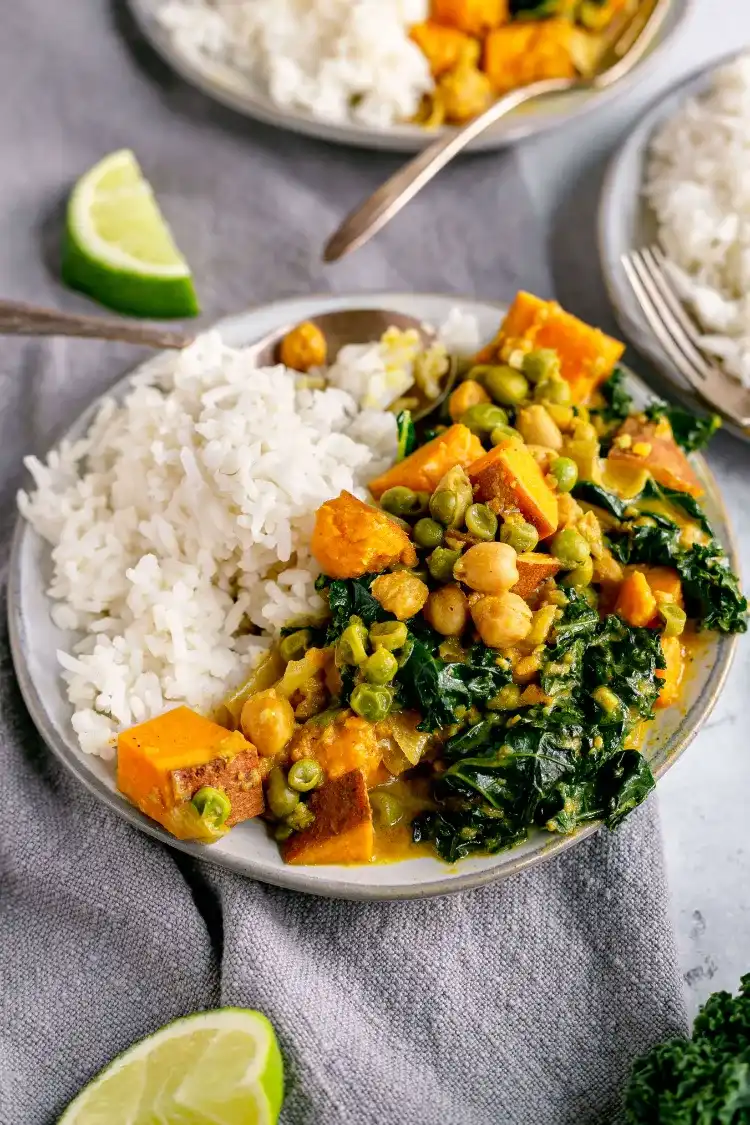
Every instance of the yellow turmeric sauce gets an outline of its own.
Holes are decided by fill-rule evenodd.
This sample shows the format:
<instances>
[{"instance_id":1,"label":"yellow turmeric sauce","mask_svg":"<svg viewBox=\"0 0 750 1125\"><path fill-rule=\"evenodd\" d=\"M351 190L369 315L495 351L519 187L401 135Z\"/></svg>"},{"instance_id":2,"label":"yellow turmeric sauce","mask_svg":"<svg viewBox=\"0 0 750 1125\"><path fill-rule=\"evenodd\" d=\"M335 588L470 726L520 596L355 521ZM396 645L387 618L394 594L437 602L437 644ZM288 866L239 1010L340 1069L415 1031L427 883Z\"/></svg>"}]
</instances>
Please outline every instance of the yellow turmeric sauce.
<instances>
[{"instance_id":1,"label":"yellow turmeric sauce","mask_svg":"<svg viewBox=\"0 0 750 1125\"><path fill-rule=\"evenodd\" d=\"M429 842L415 844L412 837L412 822L418 814L434 807L430 794L430 781L426 778L417 778L409 780L398 778L379 787L371 792L384 792L397 799L406 811L402 819L396 826L389 828L375 822L373 863L392 863L424 856L434 856L434 846Z\"/></svg>"}]
</instances>

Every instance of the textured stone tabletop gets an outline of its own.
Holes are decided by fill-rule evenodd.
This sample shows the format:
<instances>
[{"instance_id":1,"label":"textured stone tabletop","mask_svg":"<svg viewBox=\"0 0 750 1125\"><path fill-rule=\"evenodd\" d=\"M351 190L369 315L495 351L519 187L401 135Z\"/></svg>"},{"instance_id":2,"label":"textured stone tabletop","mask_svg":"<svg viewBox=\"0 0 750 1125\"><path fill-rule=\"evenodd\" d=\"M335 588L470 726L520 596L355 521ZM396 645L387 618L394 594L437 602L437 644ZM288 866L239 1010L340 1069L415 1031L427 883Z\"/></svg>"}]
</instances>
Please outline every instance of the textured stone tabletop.
<instances>
[{"instance_id":1,"label":"textured stone tabletop","mask_svg":"<svg viewBox=\"0 0 750 1125\"><path fill-rule=\"evenodd\" d=\"M729 681L706 727L660 785L662 824L688 1005L693 1012L716 988L735 989L741 973L750 970L750 848L747 841L747 794L750 789L750 701L747 688L750 669L750 642L742 637ZM693 0L692 12L668 52L640 88L621 102L558 134L529 143L520 152L526 175L547 231L556 296L573 311L617 332L597 266L595 230L597 200L607 159L646 104L681 76L750 42L750 7L741 0ZM750 447L723 436L716 441L708 458L717 476L737 534L746 580L750 577L750 507L744 494L750 474ZM648 365L634 358L635 368L646 374Z\"/></svg>"}]
</instances>

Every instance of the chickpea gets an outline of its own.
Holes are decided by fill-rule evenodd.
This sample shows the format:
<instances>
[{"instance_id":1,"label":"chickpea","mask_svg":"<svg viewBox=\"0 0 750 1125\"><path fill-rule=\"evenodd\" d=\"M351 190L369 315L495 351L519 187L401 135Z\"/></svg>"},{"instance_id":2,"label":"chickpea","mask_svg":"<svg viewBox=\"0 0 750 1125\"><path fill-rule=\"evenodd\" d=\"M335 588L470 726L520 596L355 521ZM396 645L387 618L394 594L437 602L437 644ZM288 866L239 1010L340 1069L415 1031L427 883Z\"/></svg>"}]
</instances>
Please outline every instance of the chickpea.
<instances>
[{"instance_id":1,"label":"chickpea","mask_svg":"<svg viewBox=\"0 0 750 1125\"><path fill-rule=\"evenodd\" d=\"M524 640L528 635L532 626L532 611L525 601L518 595L507 591L501 594L481 597L471 607L472 618L483 643L489 647L503 649Z\"/></svg>"},{"instance_id":2,"label":"chickpea","mask_svg":"<svg viewBox=\"0 0 750 1125\"><path fill-rule=\"evenodd\" d=\"M453 391L448 400L450 417L454 422L458 422L463 414L472 406L491 402L490 397L484 388L477 382L470 378L462 383Z\"/></svg>"},{"instance_id":3,"label":"chickpea","mask_svg":"<svg viewBox=\"0 0 750 1125\"><path fill-rule=\"evenodd\" d=\"M324 335L316 325L308 320L301 323L287 333L282 340L280 347L280 360L286 366L298 371L306 372L311 368L324 365L327 358L327 343Z\"/></svg>"},{"instance_id":4,"label":"chickpea","mask_svg":"<svg viewBox=\"0 0 750 1125\"><path fill-rule=\"evenodd\" d=\"M253 743L262 757L270 757L279 753L287 744L295 730L295 719L293 709L288 699L277 694L276 689L269 689L251 696L245 703L242 709L240 720L241 729L246 738Z\"/></svg>"},{"instance_id":5,"label":"chickpea","mask_svg":"<svg viewBox=\"0 0 750 1125\"><path fill-rule=\"evenodd\" d=\"M468 618L468 603L465 595L459 586L455 584L448 584L436 590L431 593L424 608L424 615L432 628L442 635L448 637L457 637L464 631Z\"/></svg>"},{"instance_id":6,"label":"chickpea","mask_svg":"<svg viewBox=\"0 0 750 1125\"><path fill-rule=\"evenodd\" d=\"M380 575L372 584L371 593L386 611L401 621L411 618L423 608L429 596L429 589L423 581L408 571L398 571L391 574Z\"/></svg>"},{"instance_id":7,"label":"chickpea","mask_svg":"<svg viewBox=\"0 0 750 1125\"><path fill-rule=\"evenodd\" d=\"M542 446L552 449L558 452L562 449L563 441L561 431L543 405L535 404L519 410L516 417L515 425L522 435L527 444Z\"/></svg>"},{"instance_id":8,"label":"chickpea","mask_svg":"<svg viewBox=\"0 0 750 1125\"><path fill-rule=\"evenodd\" d=\"M471 589L483 594L498 594L510 589L518 582L517 554L509 544L498 542L478 543L469 549L457 562L454 568L454 577L468 585Z\"/></svg>"}]
</instances>

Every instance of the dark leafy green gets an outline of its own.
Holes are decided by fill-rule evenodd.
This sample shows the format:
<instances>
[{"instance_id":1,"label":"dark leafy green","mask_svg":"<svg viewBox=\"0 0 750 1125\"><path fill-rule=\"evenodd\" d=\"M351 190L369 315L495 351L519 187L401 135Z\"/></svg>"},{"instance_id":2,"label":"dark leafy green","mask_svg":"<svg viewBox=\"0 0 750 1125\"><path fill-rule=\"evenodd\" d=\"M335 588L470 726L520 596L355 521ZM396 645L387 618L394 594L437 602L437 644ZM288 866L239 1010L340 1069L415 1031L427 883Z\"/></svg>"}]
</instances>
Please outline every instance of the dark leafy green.
<instances>
[{"instance_id":1,"label":"dark leafy green","mask_svg":"<svg viewBox=\"0 0 750 1125\"><path fill-rule=\"evenodd\" d=\"M411 652L396 676L399 700L403 706L417 710L423 715L419 730L434 731L460 721L467 709L474 705L486 705L511 678L507 664L497 665L497 653L481 644L472 645L463 662L447 663L436 653L442 638L424 625L412 637Z\"/></svg>"},{"instance_id":2,"label":"dark leafy green","mask_svg":"<svg viewBox=\"0 0 750 1125\"><path fill-rule=\"evenodd\" d=\"M410 410L402 410L396 417L397 424L398 444L396 461L399 462L411 454L414 450L416 446L416 431Z\"/></svg>"},{"instance_id":3,"label":"dark leafy green","mask_svg":"<svg viewBox=\"0 0 750 1125\"><path fill-rule=\"evenodd\" d=\"M675 439L684 451L689 453L704 449L721 425L723 420L717 415L696 415L680 408L661 403L653 403L645 411L647 417L651 422L665 416L669 420Z\"/></svg>"},{"instance_id":4,"label":"dark leafy green","mask_svg":"<svg viewBox=\"0 0 750 1125\"><path fill-rule=\"evenodd\" d=\"M624 500L601 486L590 481L579 480L573 488L573 497L601 508L618 519L622 519L627 509L632 506L634 500Z\"/></svg>"},{"instance_id":5,"label":"dark leafy green","mask_svg":"<svg viewBox=\"0 0 750 1125\"><path fill-rule=\"evenodd\" d=\"M691 519L695 520L702 529L713 538L714 534L711 525L697 500L691 494L666 487L649 478L638 500L644 500L653 499L665 502L682 509Z\"/></svg>"},{"instance_id":6,"label":"dark leafy green","mask_svg":"<svg viewBox=\"0 0 750 1125\"><path fill-rule=\"evenodd\" d=\"M653 789L654 780L646 760L637 751L624 749L625 739L636 721L651 715L659 690L656 672L665 666L658 633L644 629L633 629L614 615L602 621L586 601L571 590L551 645L547 648L540 676L541 688L552 702L485 717L449 740L445 757L452 763L434 784L437 809L419 818L414 827L415 839L432 839L439 854L450 863L477 850L494 852L518 842L535 825L566 833L589 820L604 819L612 828ZM614 716L605 712L592 694L604 685L617 695L622 705Z\"/></svg>"},{"instance_id":7,"label":"dark leafy green","mask_svg":"<svg viewBox=\"0 0 750 1125\"><path fill-rule=\"evenodd\" d=\"M633 400L625 388L625 374L618 366L609 378L600 386L599 390L605 401L605 406L600 408L597 412L606 423L622 422L630 415L633 409Z\"/></svg>"},{"instance_id":8,"label":"dark leafy green","mask_svg":"<svg viewBox=\"0 0 750 1125\"><path fill-rule=\"evenodd\" d=\"M331 616L326 637L326 644L333 644L348 625L351 615L359 616L367 627L375 622L385 620L388 616L370 591L371 584L378 575L370 574L357 579L329 579L321 575L316 583L316 590L327 593Z\"/></svg>"},{"instance_id":9,"label":"dark leafy green","mask_svg":"<svg viewBox=\"0 0 750 1125\"><path fill-rule=\"evenodd\" d=\"M738 996L721 991L711 996L696 1019L691 1039L676 1038L657 1046L634 1064L625 1099L626 1122L632 1125L750 1125L750 974L742 977Z\"/></svg>"}]
</instances>

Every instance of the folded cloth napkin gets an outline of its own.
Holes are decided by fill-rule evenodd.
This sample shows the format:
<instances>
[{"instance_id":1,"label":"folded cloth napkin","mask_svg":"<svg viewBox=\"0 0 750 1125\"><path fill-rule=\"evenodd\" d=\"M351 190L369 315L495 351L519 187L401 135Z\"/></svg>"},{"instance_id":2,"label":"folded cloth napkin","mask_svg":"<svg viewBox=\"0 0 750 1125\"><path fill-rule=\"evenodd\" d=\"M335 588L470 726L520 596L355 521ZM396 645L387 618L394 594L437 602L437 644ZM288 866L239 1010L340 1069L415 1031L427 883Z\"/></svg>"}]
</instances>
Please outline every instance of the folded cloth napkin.
<instances>
[{"instance_id":1,"label":"folded cloth napkin","mask_svg":"<svg viewBox=\"0 0 750 1125\"><path fill-rule=\"evenodd\" d=\"M439 1125L558 1125L613 1121L630 1059L649 1044L686 1026L653 800L614 835L603 833L532 872L475 892L426 902L362 905L313 899L252 883L158 845L100 806L58 764L36 734L17 692L3 624L0 658L0 1125L47 1123L101 1066L139 1037L182 1014L220 1004L258 1007L278 1029L288 1070L284 1125ZM347 209L397 166L398 158L334 148L247 123L183 87L138 43L123 11L94 0L28 0L5 11L0 61L6 95L0 113L0 293L70 307L88 307L55 282L54 262L63 193L78 174L109 150L133 145L155 185L195 271L208 317L291 292L381 288L456 291L508 299L519 285L550 292L544 255L525 187L512 154L466 160L450 170L375 242L331 271L319 265L321 242ZM80 342L0 342L0 520L8 543L23 453L41 451L135 357L130 349Z\"/></svg>"}]
</instances>

